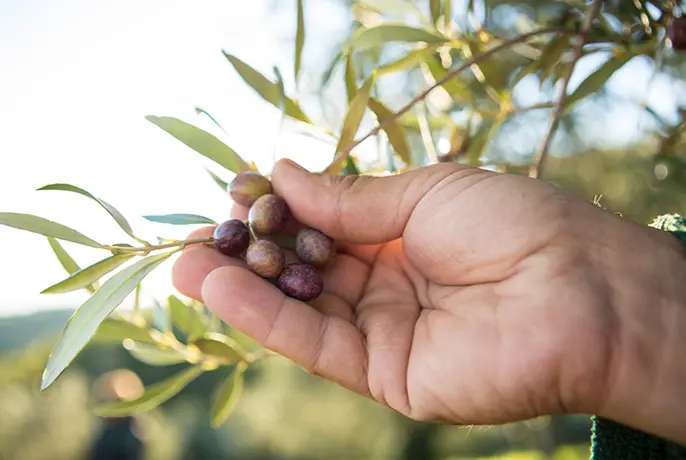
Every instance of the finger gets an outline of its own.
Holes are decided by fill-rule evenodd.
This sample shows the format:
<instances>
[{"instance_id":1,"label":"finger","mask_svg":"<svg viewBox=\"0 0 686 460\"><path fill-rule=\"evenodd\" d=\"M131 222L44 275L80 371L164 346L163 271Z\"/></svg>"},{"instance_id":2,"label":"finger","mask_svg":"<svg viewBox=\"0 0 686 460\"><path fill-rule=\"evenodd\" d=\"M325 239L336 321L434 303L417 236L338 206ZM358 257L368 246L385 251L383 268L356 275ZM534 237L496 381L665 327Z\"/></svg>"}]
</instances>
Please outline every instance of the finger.
<instances>
[{"instance_id":1,"label":"finger","mask_svg":"<svg viewBox=\"0 0 686 460\"><path fill-rule=\"evenodd\" d=\"M217 268L223 266L231 265L240 266L244 265L243 261L226 256L222 254L214 248L201 244L187 246L175 262L172 268L172 281L174 286L181 294L202 302L201 290L202 284L207 275ZM212 236L215 227L205 227L194 231L187 238L206 238Z\"/></svg>"},{"instance_id":2,"label":"finger","mask_svg":"<svg viewBox=\"0 0 686 460\"><path fill-rule=\"evenodd\" d=\"M386 242L400 237L415 207L431 189L452 174L471 167L453 164L441 164L409 171L398 175L383 177L361 176L335 176L324 174L312 174L289 160L281 160L276 165L273 172L272 181L275 192L286 200L293 214L300 222L320 230L334 238L358 244L373 244Z\"/></svg>"},{"instance_id":3,"label":"finger","mask_svg":"<svg viewBox=\"0 0 686 460\"><path fill-rule=\"evenodd\" d=\"M334 316L352 324L354 324L355 317L351 305L343 299L336 295L329 292L323 292L320 297L308 303L311 306L327 316Z\"/></svg>"},{"instance_id":4,"label":"finger","mask_svg":"<svg viewBox=\"0 0 686 460\"><path fill-rule=\"evenodd\" d=\"M228 266L215 269L204 281L201 295L209 309L234 328L252 338L265 347L290 359L311 373L328 379L359 393L368 394L366 379L366 352L362 335L351 323L338 317L325 315L305 303L287 297L275 287L246 269Z\"/></svg>"},{"instance_id":5,"label":"finger","mask_svg":"<svg viewBox=\"0 0 686 460\"><path fill-rule=\"evenodd\" d=\"M331 293L339 297L349 304L354 306L358 303L371 272L371 268L363 262L346 254L337 254L332 262L321 272L324 283L324 291Z\"/></svg>"}]
</instances>

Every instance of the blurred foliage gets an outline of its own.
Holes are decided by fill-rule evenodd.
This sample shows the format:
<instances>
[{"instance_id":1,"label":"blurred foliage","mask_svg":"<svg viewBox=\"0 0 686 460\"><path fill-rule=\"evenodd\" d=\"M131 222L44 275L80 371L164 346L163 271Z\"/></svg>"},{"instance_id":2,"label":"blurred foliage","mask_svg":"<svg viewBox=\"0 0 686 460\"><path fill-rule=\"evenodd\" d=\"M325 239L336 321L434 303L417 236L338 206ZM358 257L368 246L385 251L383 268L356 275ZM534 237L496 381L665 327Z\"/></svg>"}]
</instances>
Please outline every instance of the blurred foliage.
<instances>
[{"instance_id":1,"label":"blurred foliage","mask_svg":"<svg viewBox=\"0 0 686 460\"><path fill-rule=\"evenodd\" d=\"M682 10L670 0L604 1L589 30L582 29L590 7L583 1L342 0L350 19L349 34L332 46L329 62L308 62L308 0L273 4L278 9L293 6L293 68L263 74L251 67L250 56L223 55L254 95L281 113L280 127L328 139L330 163L325 172L337 174L390 174L440 161L466 163L507 173L524 174L543 165L536 158L550 156L542 177L637 222L646 222L662 212L684 212L686 145L684 86L685 54L673 48L669 40ZM69 320L39 317L0 321L0 350L14 349L2 358L0 380L0 460L82 458L98 432L96 415L134 415L139 419L150 458L348 459L474 459L479 458L569 460L588 457L588 421L585 417L553 417L485 429L450 427L412 422L369 401L307 375L283 359L275 357L210 314L203 305L171 297L144 310L138 301L144 276L187 243L159 238L156 245L141 239L113 206L84 190L69 184L51 184L41 189L74 192L97 202L138 246L123 244L105 245L60 224L25 214L0 213L0 224L45 235L69 277L51 289L62 293L83 288L95 293ZM218 128L216 135L173 117L148 115L147 120L226 171L208 176L226 193L227 176L257 167L219 139L224 128L207 112L198 108ZM140 376L148 390L140 399L97 407L89 388L95 377L115 368L130 368ZM641 94L621 95L611 84L634 66L650 67L652 75ZM81 269L56 240L70 241L110 252L106 260ZM615 127L619 112L635 114L636 125L619 126L628 141L619 146L605 140L610 127ZM170 225L195 225L209 221L192 213L147 217ZM134 255L147 257L113 275L100 286L97 281ZM136 296L134 313L110 315L129 294ZM657 83L674 97L655 102L646 97ZM553 115L561 120L557 132L548 131ZM55 347L56 325L67 324ZM540 141L549 133L554 141L549 145ZM560 89L567 89L566 101L559 100ZM573 68L574 85L566 78ZM25 337L46 339L39 344ZM219 389L232 389L217 398ZM37 391L54 383L44 394Z\"/></svg>"}]
</instances>

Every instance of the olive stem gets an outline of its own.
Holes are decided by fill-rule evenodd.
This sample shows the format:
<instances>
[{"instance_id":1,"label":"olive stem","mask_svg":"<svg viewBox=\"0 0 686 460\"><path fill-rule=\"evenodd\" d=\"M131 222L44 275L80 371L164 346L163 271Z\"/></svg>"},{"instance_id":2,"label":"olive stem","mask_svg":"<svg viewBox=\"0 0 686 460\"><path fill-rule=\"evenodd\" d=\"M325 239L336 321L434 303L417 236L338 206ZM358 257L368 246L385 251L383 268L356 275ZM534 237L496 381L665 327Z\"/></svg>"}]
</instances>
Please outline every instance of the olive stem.
<instances>
[{"instance_id":1,"label":"olive stem","mask_svg":"<svg viewBox=\"0 0 686 460\"><path fill-rule=\"evenodd\" d=\"M160 250L177 247L182 249L189 245L196 244L204 244L211 243L215 240L211 237L207 238L200 238L183 240L157 245L149 245L141 247L120 246L116 245L108 246L104 246L104 249L119 253L142 253L146 254L152 251Z\"/></svg>"}]
</instances>

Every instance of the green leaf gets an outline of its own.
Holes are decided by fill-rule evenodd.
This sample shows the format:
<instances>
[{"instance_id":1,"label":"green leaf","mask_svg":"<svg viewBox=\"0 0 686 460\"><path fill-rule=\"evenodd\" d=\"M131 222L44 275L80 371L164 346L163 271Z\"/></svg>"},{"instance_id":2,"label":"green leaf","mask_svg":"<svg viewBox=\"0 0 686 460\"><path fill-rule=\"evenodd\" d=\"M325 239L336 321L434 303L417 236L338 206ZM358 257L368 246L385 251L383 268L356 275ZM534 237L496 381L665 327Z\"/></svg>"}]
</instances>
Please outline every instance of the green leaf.
<instances>
[{"instance_id":1,"label":"green leaf","mask_svg":"<svg viewBox=\"0 0 686 460\"><path fill-rule=\"evenodd\" d=\"M225 192L227 192L229 185L229 183L225 181L208 169L206 169L207 172L218 186Z\"/></svg>"},{"instance_id":2,"label":"green leaf","mask_svg":"<svg viewBox=\"0 0 686 460\"><path fill-rule=\"evenodd\" d=\"M358 3L367 8L369 8L382 13L393 13L403 15L410 15L422 19L423 17L422 13L408 0L359 0Z\"/></svg>"},{"instance_id":3,"label":"green leaf","mask_svg":"<svg viewBox=\"0 0 686 460\"><path fill-rule=\"evenodd\" d=\"M357 166L356 166L354 158L352 156L348 156L346 159L346 164L342 171L341 170L341 175L345 176L356 175L360 175L360 172Z\"/></svg>"},{"instance_id":4,"label":"green leaf","mask_svg":"<svg viewBox=\"0 0 686 460\"><path fill-rule=\"evenodd\" d=\"M211 416L211 426L216 429L226 421L235 408L241 396L244 384L244 374L247 367L244 363L240 363L235 368L231 376L226 379L217 389L215 393Z\"/></svg>"},{"instance_id":5,"label":"green leaf","mask_svg":"<svg viewBox=\"0 0 686 460\"><path fill-rule=\"evenodd\" d=\"M69 365L87 344L102 322L135 288L137 284L165 260L171 256L172 252L147 257L121 271L107 280L98 291L76 310L69 320L51 354L42 377L41 386L42 390L46 389Z\"/></svg>"},{"instance_id":6,"label":"green leaf","mask_svg":"<svg viewBox=\"0 0 686 460\"><path fill-rule=\"evenodd\" d=\"M625 52L611 58L599 68L588 76L576 89L572 94L567 97L565 102L566 110L568 110L575 104L586 97L600 90L612 76L634 57L631 53Z\"/></svg>"},{"instance_id":7,"label":"green leaf","mask_svg":"<svg viewBox=\"0 0 686 460\"><path fill-rule=\"evenodd\" d=\"M58 241L51 237L47 237L48 241L58 260L62 266L70 275L80 270L80 267L75 261L66 251ZM98 286L97 283L95 283L85 287L91 294L94 293Z\"/></svg>"},{"instance_id":8,"label":"green leaf","mask_svg":"<svg viewBox=\"0 0 686 460\"><path fill-rule=\"evenodd\" d=\"M389 42L404 42L408 43L413 42L440 43L444 43L449 40L440 34L421 29L415 28L402 24L385 23L371 28L365 29L352 41L352 46L358 50L362 50L382 45Z\"/></svg>"},{"instance_id":9,"label":"green leaf","mask_svg":"<svg viewBox=\"0 0 686 460\"><path fill-rule=\"evenodd\" d=\"M161 117L150 115L144 118L149 121L197 152L227 169L237 174L251 169L250 165L232 149L213 135L199 128L175 118L169 117Z\"/></svg>"},{"instance_id":10,"label":"green leaf","mask_svg":"<svg viewBox=\"0 0 686 460\"><path fill-rule=\"evenodd\" d=\"M192 307L185 304L179 299L173 295L168 297L168 302L169 310L172 322L186 337L189 342L191 342L202 336L205 332L207 327L201 312Z\"/></svg>"},{"instance_id":11,"label":"green leaf","mask_svg":"<svg viewBox=\"0 0 686 460\"><path fill-rule=\"evenodd\" d=\"M158 344L151 335L148 329L121 318L116 318L110 317L101 323L92 339L93 342L110 343L121 343L126 339L130 339L136 342L153 345Z\"/></svg>"},{"instance_id":12,"label":"green leaf","mask_svg":"<svg viewBox=\"0 0 686 460\"><path fill-rule=\"evenodd\" d=\"M50 184L38 189L38 191L50 190L57 191L65 191L79 194L88 198L89 198L97 203L110 214L124 232L126 233L134 239L140 241L134 234L130 225L124 216L115 208L106 202L94 196L85 190L69 184Z\"/></svg>"},{"instance_id":13,"label":"green leaf","mask_svg":"<svg viewBox=\"0 0 686 460\"><path fill-rule=\"evenodd\" d=\"M489 120L483 122L479 127L474 135L470 137L466 157L470 165L478 165L481 157L487 148L491 140L492 140L501 124L500 120Z\"/></svg>"},{"instance_id":14,"label":"green leaf","mask_svg":"<svg viewBox=\"0 0 686 460\"><path fill-rule=\"evenodd\" d=\"M408 70L430 59L433 53L435 52L439 45L430 45L424 48L412 50L408 52L405 56L393 62L384 65L377 69L377 73L379 76L401 71Z\"/></svg>"},{"instance_id":15,"label":"green leaf","mask_svg":"<svg viewBox=\"0 0 686 460\"><path fill-rule=\"evenodd\" d=\"M239 344L224 335L216 333L209 333L205 337L192 342L203 354L219 360L224 364L234 364L244 359L244 354L241 349Z\"/></svg>"},{"instance_id":16,"label":"green leaf","mask_svg":"<svg viewBox=\"0 0 686 460\"><path fill-rule=\"evenodd\" d=\"M461 104L469 104L473 103L473 94L456 78L451 78L442 84L441 87L457 102ZM434 56L433 58L426 59L423 64L428 69L435 81L439 81L449 73Z\"/></svg>"},{"instance_id":17,"label":"green leaf","mask_svg":"<svg viewBox=\"0 0 686 460\"><path fill-rule=\"evenodd\" d=\"M441 14L441 0L430 0L430 10L432 21L435 25L437 24Z\"/></svg>"},{"instance_id":18,"label":"green leaf","mask_svg":"<svg viewBox=\"0 0 686 460\"><path fill-rule=\"evenodd\" d=\"M570 41L570 35L566 34L559 34L552 39L543 49L539 60L539 64L541 72L540 80L542 84L551 74L560 61L560 60L569 47Z\"/></svg>"},{"instance_id":19,"label":"green leaf","mask_svg":"<svg viewBox=\"0 0 686 460\"><path fill-rule=\"evenodd\" d=\"M447 25L451 20L452 22L452 0L444 0L443 3L443 15L445 19L444 19Z\"/></svg>"},{"instance_id":20,"label":"green leaf","mask_svg":"<svg viewBox=\"0 0 686 460\"><path fill-rule=\"evenodd\" d=\"M147 220L152 222L176 225L194 225L205 224L216 225L217 223L211 219L200 215L188 214L178 213L180 214L158 215L154 215L142 216Z\"/></svg>"},{"instance_id":21,"label":"green leaf","mask_svg":"<svg viewBox=\"0 0 686 460\"><path fill-rule=\"evenodd\" d=\"M392 119L384 129L390 143L393 147L395 151L402 159L405 163L410 164L411 162L411 155L405 134L403 128L394 117L394 113L380 101L373 98L369 98L368 103L372 111L376 114L379 124L380 124Z\"/></svg>"},{"instance_id":22,"label":"green leaf","mask_svg":"<svg viewBox=\"0 0 686 460\"><path fill-rule=\"evenodd\" d=\"M347 95L348 99L349 104L357 91L357 80L356 73L354 65L353 57L353 53L349 52L346 55L345 82Z\"/></svg>"},{"instance_id":23,"label":"green leaf","mask_svg":"<svg viewBox=\"0 0 686 460\"><path fill-rule=\"evenodd\" d=\"M104 259L74 273L66 279L58 283L43 290L40 294L60 294L73 291L91 286L93 282L97 281L105 275L111 272L132 258L138 255L134 253L121 253Z\"/></svg>"},{"instance_id":24,"label":"green leaf","mask_svg":"<svg viewBox=\"0 0 686 460\"><path fill-rule=\"evenodd\" d=\"M250 86L267 102L278 108L280 105L280 97L278 87L276 83L272 82L247 64L234 56L225 52L223 53L244 81ZM309 119L302 111L298 104L287 97L286 102L286 114L291 117L309 124L313 124Z\"/></svg>"},{"instance_id":25,"label":"green leaf","mask_svg":"<svg viewBox=\"0 0 686 460\"><path fill-rule=\"evenodd\" d=\"M302 58L302 53L305 41L305 32L303 0L297 0L297 26L295 42L295 61L294 68L295 80L297 81L299 76Z\"/></svg>"},{"instance_id":26,"label":"green leaf","mask_svg":"<svg viewBox=\"0 0 686 460\"><path fill-rule=\"evenodd\" d=\"M0 225L2 225L39 234L61 240L68 241L95 248L103 248L101 244L85 236L79 232L61 224L33 215L16 213L0 213Z\"/></svg>"},{"instance_id":27,"label":"green leaf","mask_svg":"<svg viewBox=\"0 0 686 460\"><path fill-rule=\"evenodd\" d=\"M151 345L153 344L138 343L131 339L124 340L124 347L134 358L143 363L152 366L167 366L176 365L187 361L186 357L180 352L172 348L168 348L159 344Z\"/></svg>"},{"instance_id":28,"label":"green leaf","mask_svg":"<svg viewBox=\"0 0 686 460\"><path fill-rule=\"evenodd\" d=\"M202 366L193 366L173 376L148 387L140 398L130 401L120 401L99 406L94 409L96 415L102 417L120 417L133 415L151 410L175 396L204 372Z\"/></svg>"},{"instance_id":29,"label":"green leaf","mask_svg":"<svg viewBox=\"0 0 686 460\"><path fill-rule=\"evenodd\" d=\"M322 76L322 80L321 87L323 88L327 85L341 60L345 57L343 52L338 52L330 63L328 67L325 71Z\"/></svg>"},{"instance_id":30,"label":"green leaf","mask_svg":"<svg viewBox=\"0 0 686 460\"><path fill-rule=\"evenodd\" d=\"M197 114L202 114L209 118L219 129L225 133L227 132L225 130L221 125L210 113L203 109L199 107L195 107L194 109Z\"/></svg>"},{"instance_id":31,"label":"green leaf","mask_svg":"<svg viewBox=\"0 0 686 460\"><path fill-rule=\"evenodd\" d=\"M337 153L348 147L353 142L366 110L371 90L375 80L373 74L356 93L349 105L347 114L344 120L343 125L336 150Z\"/></svg>"}]
</instances>

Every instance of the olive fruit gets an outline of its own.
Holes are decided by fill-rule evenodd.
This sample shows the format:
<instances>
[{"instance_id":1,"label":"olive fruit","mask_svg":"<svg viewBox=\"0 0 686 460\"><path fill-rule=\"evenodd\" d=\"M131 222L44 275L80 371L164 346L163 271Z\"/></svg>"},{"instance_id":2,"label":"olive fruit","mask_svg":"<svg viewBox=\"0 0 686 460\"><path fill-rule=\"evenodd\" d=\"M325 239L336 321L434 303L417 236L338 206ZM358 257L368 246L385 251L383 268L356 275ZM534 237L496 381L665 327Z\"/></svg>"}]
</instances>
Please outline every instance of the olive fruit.
<instances>
[{"instance_id":1,"label":"olive fruit","mask_svg":"<svg viewBox=\"0 0 686 460\"><path fill-rule=\"evenodd\" d=\"M285 266L281 274L278 279L278 286L281 291L288 296L303 301L310 301L315 299L320 296L323 288L323 281L320 275L315 268L306 264L294 263Z\"/></svg>"},{"instance_id":2,"label":"olive fruit","mask_svg":"<svg viewBox=\"0 0 686 460\"><path fill-rule=\"evenodd\" d=\"M255 273L264 278L277 278L281 273L285 264L285 255L283 250L277 244L272 241L266 240L259 240L250 244L246 253L246 262L249 268Z\"/></svg>"},{"instance_id":3,"label":"olive fruit","mask_svg":"<svg viewBox=\"0 0 686 460\"><path fill-rule=\"evenodd\" d=\"M250 233L248 228L242 220L232 219L218 225L215 229L213 236L215 247L223 254L228 256L235 257L243 253L248 248L250 241Z\"/></svg>"},{"instance_id":4,"label":"olive fruit","mask_svg":"<svg viewBox=\"0 0 686 460\"><path fill-rule=\"evenodd\" d=\"M312 228L306 228L299 231L296 238L296 253L298 257L302 262L318 267L323 267L329 260L335 251L333 239L329 237L320 231Z\"/></svg>"},{"instance_id":5,"label":"olive fruit","mask_svg":"<svg viewBox=\"0 0 686 460\"><path fill-rule=\"evenodd\" d=\"M669 36L672 46L675 50L682 51L686 50L686 17L682 17L678 18L675 18L672 23L669 30Z\"/></svg>"},{"instance_id":6,"label":"olive fruit","mask_svg":"<svg viewBox=\"0 0 686 460\"><path fill-rule=\"evenodd\" d=\"M284 229L290 217L290 210L284 199L273 194L268 194L260 197L254 202L249 211L248 217L249 225L257 232L264 235L272 235L278 233Z\"/></svg>"},{"instance_id":7,"label":"olive fruit","mask_svg":"<svg viewBox=\"0 0 686 460\"><path fill-rule=\"evenodd\" d=\"M237 175L229 185L228 190L231 197L234 202L247 207L252 206L255 201L262 196L272 193L272 186L270 180L257 172L251 171L245 171Z\"/></svg>"}]
</instances>

